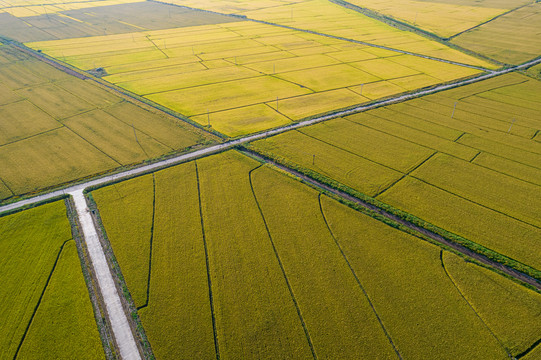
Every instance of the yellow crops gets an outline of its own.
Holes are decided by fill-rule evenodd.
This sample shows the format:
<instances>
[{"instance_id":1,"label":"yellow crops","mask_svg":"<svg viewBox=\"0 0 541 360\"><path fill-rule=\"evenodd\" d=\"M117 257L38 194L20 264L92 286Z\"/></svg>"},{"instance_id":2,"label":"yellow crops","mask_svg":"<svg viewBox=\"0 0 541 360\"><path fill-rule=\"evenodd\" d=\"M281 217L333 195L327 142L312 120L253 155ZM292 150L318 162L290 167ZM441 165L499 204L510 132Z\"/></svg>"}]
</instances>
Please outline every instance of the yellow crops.
<instances>
[{"instance_id":1,"label":"yellow crops","mask_svg":"<svg viewBox=\"0 0 541 360\"><path fill-rule=\"evenodd\" d=\"M28 45L86 70L102 66L108 74L104 79L191 118L202 125L210 125L216 130L232 137L259 131L330 111L352 106L371 100L475 74L480 71L335 39L258 23L240 22L114 35L31 43ZM428 42L422 46L433 49ZM362 93L366 85L366 97Z\"/></svg>"},{"instance_id":2,"label":"yellow crops","mask_svg":"<svg viewBox=\"0 0 541 360\"><path fill-rule=\"evenodd\" d=\"M0 356L4 358L59 358L104 359L105 357L85 282L81 269L81 265L75 244L71 237L70 227L63 202L57 202L0 218L0 252L4 255L0 267L0 276L3 286L0 302L3 310L0 316L1 345Z\"/></svg>"},{"instance_id":3,"label":"yellow crops","mask_svg":"<svg viewBox=\"0 0 541 360\"><path fill-rule=\"evenodd\" d=\"M387 0L371 0L367 1L351 0L349 3L362 7L374 10L382 14L387 15L428 31L432 32L441 37L448 37L473 27L496 16L509 10L513 7L518 7L521 2L513 2L512 6L503 2L484 5L479 6L476 1L463 1L453 4L438 2L429 2L410 0L391 1ZM521 3L527 3L526 0Z\"/></svg>"},{"instance_id":4,"label":"yellow crops","mask_svg":"<svg viewBox=\"0 0 541 360\"><path fill-rule=\"evenodd\" d=\"M0 50L0 61L4 64L0 70L0 81L3 85L0 91L0 166L3 170L0 176L0 201L11 196L35 191L113 169L121 165L131 164L187 148L203 140L203 135L188 125L145 110L105 90L89 80L81 80L60 71L45 63L32 58L9 46L2 46Z\"/></svg>"},{"instance_id":5,"label":"yellow crops","mask_svg":"<svg viewBox=\"0 0 541 360\"><path fill-rule=\"evenodd\" d=\"M541 4L537 3L532 4L514 11L479 27L470 31L466 32L452 40L452 42L463 47L505 63L518 64L537 57L541 49L541 41L537 35L538 29L538 25L541 20Z\"/></svg>"},{"instance_id":6,"label":"yellow crops","mask_svg":"<svg viewBox=\"0 0 541 360\"><path fill-rule=\"evenodd\" d=\"M444 354L457 358L472 355L479 358L505 358L507 351L516 354L531 345L538 330L536 309L541 305L540 296L487 270L481 277L476 269L462 269L451 254L349 208L285 175L233 151L156 172L156 212L153 226L146 221L142 233L152 230L152 259L148 305L139 310L147 334L157 356L215 356L214 341L219 344L220 357L279 357L312 358L310 347L321 357L332 358L343 356L350 358L395 357L395 348L405 358L430 358ZM127 187L137 188L149 194L152 188L148 175L93 192L114 194L116 186L120 191L118 196L96 198L108 232L117 233L117 239L112 243L115 254L123 253L132 246L127 238L134 235L118 231L135 226L140 208L142 196ZM128 257L119 266L126 277L138 265L147 269L147 255ZM516 311L521 311L520 329L511 332L506 326ZM513 294L494 301L495 282L505 287ZM150 241L145 234L137 248L148 248ZM127 282L129 289L138 287L137 282ZM485 324L497 333L497 340ZM216 330L213 334L213 316Z\"/></svg>"},{"instance_id":7,"label":"yellow crops","mask_svg":"<svg viewBox=\"0 0 541 360\"><path fill-rule=\"evenodd\" d=\"M540 123L538 114L541 109L541 87L537 81L517 74L510 74L475 84L328 122L255 142L253 148L277 159L283 159L326 176L371 196L382 192L378 199L461 236L536 268L540 267L539 257L531 252L540 237L538 210L541 206L538 197L532 196L540 191L541 179L541 147L535 137Z\"/></svg>"},{"instance_id":8,"label":"yellow crops","mask_svg":"<svg viewBox=\"0 0 541 360\"><path fill-rule=\"evenodd\" d=\"M512 355L516 356L526 350L538 340L538 334L541 329L541 324L539 320L541 316L541 294L528 290L508 279L498 275L491 271L468 262L453 254L445 253L443 259L443 264L457 287L473 307Z\"/></svg>"},{"instance_id":9,"label":"yellow crops","mask_svg":"<svg viewBox=\"0 0 541 360\"><path fill-rule=\"evenodd\" d=\"M140 178L130 180L116 186L101 189L93 193L94 199L98 203L102 220L107 229L108 238L115 251L116 260L123 269L123 275L127 284L129 285L132 298L137 308L147 303L147 292L149 265L150 243L152 235L151 230L153 218L154 195L153 180L151 174Z\"/></svg>"}]
</instances>

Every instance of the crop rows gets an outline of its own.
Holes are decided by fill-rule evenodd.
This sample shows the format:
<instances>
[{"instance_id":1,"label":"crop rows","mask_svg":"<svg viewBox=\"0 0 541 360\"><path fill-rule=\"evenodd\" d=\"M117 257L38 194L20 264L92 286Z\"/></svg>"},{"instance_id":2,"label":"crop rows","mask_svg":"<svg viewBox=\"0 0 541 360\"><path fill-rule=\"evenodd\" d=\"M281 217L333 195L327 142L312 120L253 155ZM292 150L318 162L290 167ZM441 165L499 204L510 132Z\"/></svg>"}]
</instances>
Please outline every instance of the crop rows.
<instances>
[{"instance_id":1,"label":"crop rows","mask_svg":"<svg viewBox=\"0 0 541 360\"><path fill-rule=\"evenodd\" d=\"M537 246L541 233L537 210L541 205L536 195L541 184L541 148L534 138L540 125L537 115L541 104L534 94L539 94L541 87L538 82L519 75L507 75L483 84L474 85L347 117L330 121L256 142L252 145L253 149L279 161L285 161L333 179L360 192L403 210L438 226L535 268L540 269L539 256L530 250Z\"/></svg>"},{"instance_id":2,"label":"crop rows","mask_svg":"<svg viewBox=\"0 0 541 360\"><path fill-rule=\"evenodd\" d=\"M2 85L0 105L0 164L3 170L0 176L0 200L16 195L24 194L145 160L190 147L204 140L204 136L188 126L138 107L87 81L74 78L46 64L21 53L10 46L0 46L0 61L3 65L0 74Z\"/></svg>"},{"instance_id":3,"label":"crop rows","mask_svg":"<svg viewBox=\"0 0 541 360\"><path fill-rule=\"evenodd\" d=\"M381 357L390 358L445 357L505 358L523 353L537 341L541 298L538 294L436 247L357 212L280 173L234 151L230 151L93 191L111 245L132 294L142 293L141 284L146 284L145 274L136 275L137 267L147 269L150 261L149 302L139 312L154 353L159 358L215 357L218 351L220 358L312 358L316 355L321 358L362 358ZM149 213L137 210L147 206L154 189L151 176L155 176L155 224L148 224ZM506 326L515 315L525 319L518 332ZM492 301L502 289L510 295ZM133 257L133 247L145 250ZM152 252L148 251L152 237Z\"/></svg>"},{"instance_id":4,"label":"crop rows","mask_svg":"<svg viewBox=\"0 0 541 360\"><path fill-rule=\"evenodd\" d=\"M100 359L105 358L87 289L75 243L71 238L70 227L63 202L56 202L0 218L0 251L3 255L0 265L0 271L3 288L0 298L0 304L3 309L0 316L0 357L5 358L61 358Z\"/></svg>"}]
</instances>

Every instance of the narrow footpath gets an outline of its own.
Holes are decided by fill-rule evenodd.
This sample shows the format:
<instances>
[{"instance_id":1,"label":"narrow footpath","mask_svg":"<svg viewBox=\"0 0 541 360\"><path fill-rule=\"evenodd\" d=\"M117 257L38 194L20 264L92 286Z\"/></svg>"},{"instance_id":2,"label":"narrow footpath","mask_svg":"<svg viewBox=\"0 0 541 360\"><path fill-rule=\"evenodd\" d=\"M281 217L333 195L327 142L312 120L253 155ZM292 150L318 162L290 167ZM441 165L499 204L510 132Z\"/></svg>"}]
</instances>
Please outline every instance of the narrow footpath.
<instances>
[{"instance_id":1,"label":"narrow footpath","mask_svg":"<svg viewBox=\"0 0 541 360\"><path fill-rule=\"evenodd\" d=\"M140 360L141 358L139 351L122 305L120 297L116 287L95 227L82 190L71 192L70 194L73 198L84 238L88 251L92 267L98 282L99 291L105 304L107 316L111 325L113 335L120 353L120 358L126 360Z\"/></svg>"}]
</instances>

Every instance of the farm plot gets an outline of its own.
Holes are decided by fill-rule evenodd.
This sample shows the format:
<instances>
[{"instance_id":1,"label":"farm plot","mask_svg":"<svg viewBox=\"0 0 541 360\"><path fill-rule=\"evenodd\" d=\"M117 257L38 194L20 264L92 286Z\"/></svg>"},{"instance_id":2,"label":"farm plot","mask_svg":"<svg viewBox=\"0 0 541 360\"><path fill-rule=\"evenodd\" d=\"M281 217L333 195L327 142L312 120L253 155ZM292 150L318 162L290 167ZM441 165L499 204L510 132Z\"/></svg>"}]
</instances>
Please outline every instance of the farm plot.
<instances>
[{"instance_id":1,"label":"farm plot","mask_svg":"<svg viewBox=\"0 0 541 360\"><path fill-rule=\"evenodd\" d=\"M107 72L106 80L184 115L201 125L209 126L231 138L279 126L308 117L348 107L379 98L481 73L477 70L387 51L374 52L371 47L259 23L242 21L229 23L56 41L35 42L28 45L85 70L101 67Z\"/></svg>"},{"instance_id":2,"label":"farm plot","mask_svg":"<svg viewBox=\"0 0 541 360\"><path fill-rule=\"evenodd\" d=\"M478 25L512 9L528 4L530 1L525 0L513 1L493 0L480 2L468 0L450 3L435 1L427 1L405 0L398 1L380 0L358 1L360 0L348 0L349 3L365 8L369 8L381 14L386 15L435 34L440 37L447 38Z\"/></svg>"},{"instance_id":3,"label":"farm plot","mask_svg":"<svg viewBox=\"0 0 541 360\"><path fill-rule=\"evenodd\" d=\"M258 2L248 1L235 1L235 6L221 1L168 0L167 2L180 5L233 14L240 14L252 19L261 20L306 30L315 31L331 35L422 54L450 60L489 68L494 66L489 63L425 38L419 35L410 32L402 31L349 9L325 0L318 0L288 1L284 4L273 6L260 5L260 8L254 8Z\"/></svg>"},{"instance_id":4,"label":"farm plot","mask_svg":"<svg viewBox=\"0 0 541 360\"><path fill-rule=\"evenodd\" d=\"M379 200L403 210L438 226L537 269L541 268L540 255L530 250L538 247L541 235L538 211L541 206L538 196L541 183L541 147L534 137L541 126L539 119L541 84L522 75L507 75L480 83L327 122L255 142L251 145L253 149L278 161L316 176L334 180L369 196L377 196Z\"/></svg>"},{"instance_id":5,"label":"farm plot","mask_svg":"<svg viewBox=\"0 0 541 360\"><path fill-rule=\"evenodd\" d=\"M470 355L481 358L506 358L509 351L515 354L530 347L538 329L535 310L527 312L531 319L518 334L499 328L496 339L484 322L496 327L505 323L516 310L524 311L524 303L537 307L541 306L540 296L490 273L488 280L464 275L460 282L481 281L483 288L474 294L477 307L494 309L498 315L483 313L480 319L449 278L442 266L440 249L357 212L278 172L236 152L231 151L181 165L92 192L129 289L141 287L127 275L137 267L148 269L148 303L138 307L142 322L157 358L180 357L214 357L217 348L221 358L253 357L262 358L313 358L313 353L322 358L397 358L397 353L406 358L455 358ZM512 296L492 304L491 277L515 292L519 300L513 303ZM155 214L153 224L148 224L149 212L145 211L145 229L139 226L142 190L147 207L154 187ZM119 230L139 227L137 247L146 249L145 255L120 258L119 254L132 251L134 233ZM148 179L155 175L155 185Z\"/></svg>"},{"instance_id":6,"label":"farm plot","mask_svg":"<svg viewBox=\"0 0 541 360\"><path fill-rule=\"evenodd\" d=\"M157 2L137 0L108 0L100 1L73 2L68 4L33 5L21 4L4 8L4 14L2 11L3 3L0 3L0 35L22 42L50 40L129 33L136 31L165 29L176 27L184 27L237 21L234 19L226 16L188 9Z\"/></svg>"},{"instance_id":7,"label":"farm plot","mask_svg":"<svg viewBox=\"0 0 541 360\"><path fill-rule=\"evenodd\" d=\"M524 355L526 349L539 340L539 333L541 325L536 319L541 311L539 300L540 294L532 291L526 290L519 285L506 278L497 275L486 269L464 261L451 253L444 253L442 264L459 289L473 307L513 356ZM513 309L512 312L503 309ZM530 332L537 327L539 329ZM492 298L492 301L485 301Z\"/></svg>"},{"instance_id":8,"label":"farm plot","mask_svg":"<svg viewBox=\"0 0 541 360\"><path fill-rule=\"evenodd\" d=\"M123 165L129 165L177 151L181 151L208 140L203 133L185 123L143 109L109 92L89 81L72 77L9 46L0 46L0 60L7 65L0 68L1 92L7 96L0 101L0 166L2 170L0 177L0 201L10 197L32 192L114 169Z\"/></svg>"},{"instance_id":9,"label":"farm plot","mask_svg":"<svg viewBox=\"0 0 541 360\"><path fill-rule=\"evenodd\" d=\"M77 251L71 232L63 202L56 202L0 218L0 250L3 255L0 265L0 271L3 289L0 295L0 304L3 310L0 316L1 347L0 354L1 358L61 358L104 359L105 357Z\"/></svg>"},{"instance_id":10,"label":"farm plot","mask_svg":"<svg viewBox=\"0 0 541 360\"><path fill-rule=\"evenodd\" d=\"M541 21L541 4L537 3L533 3L496 19L479 27L466 32L452 39L452 42L460 46L504 63L514 64L518 64L534 58L538 57L541 52L541 41L539 36L539 29L538 25Z\"/></svg>"}]
</instances>

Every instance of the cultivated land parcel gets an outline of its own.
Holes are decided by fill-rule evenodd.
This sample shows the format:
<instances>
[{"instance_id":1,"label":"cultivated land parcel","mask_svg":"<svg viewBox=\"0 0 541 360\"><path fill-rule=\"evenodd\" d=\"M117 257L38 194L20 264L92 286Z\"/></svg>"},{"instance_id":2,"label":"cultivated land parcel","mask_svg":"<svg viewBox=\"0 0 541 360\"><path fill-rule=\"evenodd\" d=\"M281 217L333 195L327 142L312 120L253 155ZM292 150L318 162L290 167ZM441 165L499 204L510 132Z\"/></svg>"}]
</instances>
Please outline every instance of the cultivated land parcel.
<instances>
[{"instance_id":1,"label":"cultivated land parcel","mask_svg":"<svg viewBox=\"0 0 541 360\"><path fill-rule=\"evenodd\" d=\"M466 262L455 255L357 212L283 174L236 152L226 152L92 192L111 243L157 358L214 357L217 348L221 358L311 358L315 354L321 358L396 358L398 353L405 358L462 358L470 356L495 359L520 354L538 339L541 296L491 272ZM524 316L518 331L513 331L507 324L513 316ZM494 294L503 289L508 296L501 297Z\"/></svg>"},{"instance_id":2,"label":"cultivated land parcel","mask_svg":"<svg viewBox=\"0 0 541 360\"><path fill-rule=\"evenodd\" d=\"M0 261L0 271L3 287L0 297L0 302L3 310L0 316L0 329L1 357L7 359L19 358L23 359L64 358L93 359L104 359L105 357L91 304L82 271L77 249L70 230L70 224L66 215L66 209L62 200L29 210L0 218L0 246L2 257Z\"/></svg>"},{"instance_id":3,"label":"cultivated land parcel","mask_svg":"<svg viewBox=\"0 0 541 360\"><path fill-rule=\"evenodd\" d=\"M253 144L254 149L285 164L315 172L369 196L375 196L380 200L537 269L541 268L541 257L530 249L538 247L541 234L538 212L540 196L533 196L541 191L541 149L538 139L541 122L539 116L541 87L539 81L513 74L422 98L323 123L307 128L282 134Z\"/></svg>"},{"instance_id":4,"label":"cultivated land parcel","mask_svg":"<svg viewBox=\"0 0 541 360\"><path fill-rule=\"evenodd\" d=\"M0 112L1 119L0 126L0 199L4 199L101 173L120 167L188 148L207 141L204 134L182 122L144 109L123 98L109 92L92 82L72 76L30 56L10 45L2 45L0 49L0 81L1 85Z\"/></svg>"},{"instance_id":5,"label":"cultivated land parcel","mask_svg":"<svg viewBox=\"0 0 541 360\"><path fill-rule=\"evenodd\" d=\"M129 179L87 189L87 200L117 287L138 348L145 359L373 359L541 359L541 217L541 86L538 66L416 98L339 117L333 113L491 72L506 64L519 64L539 56L539 4L523 0L443 1L242 0L94 1L89 2L0 0L0 204L79 181L78 196L87 179L132 167L224 142L208 153L152 173L136 173ZM87 258L76 215L68 202L57 201L19 212L0 214L0 273L5 285L0 293L2 358L121 358L121 345L98 285L100 273ZM255 140L242 137L324 115L332 115L323 122ZM241 139L240 147L232 150L229 138ZM363 208L356 199L364 201L376 211Z\"/></svg>"}]
</instances>

